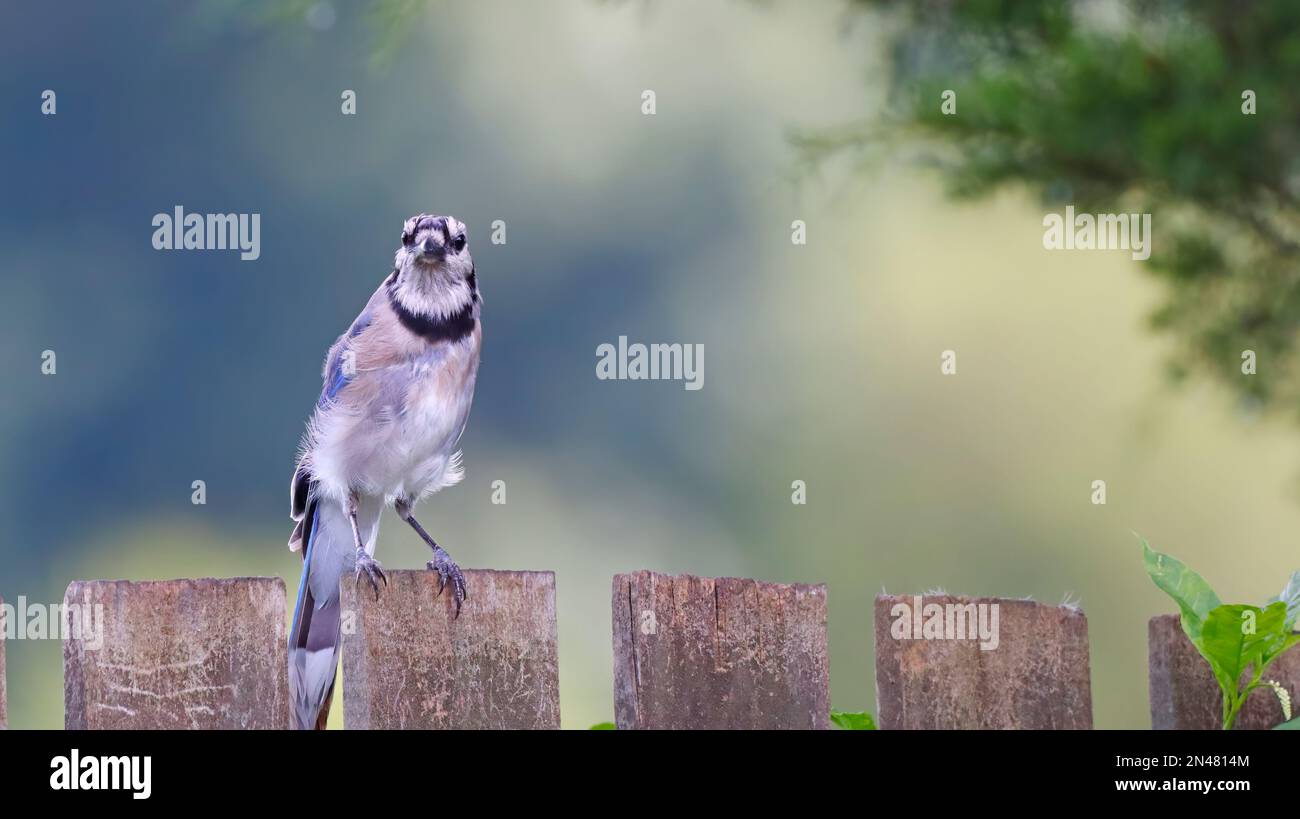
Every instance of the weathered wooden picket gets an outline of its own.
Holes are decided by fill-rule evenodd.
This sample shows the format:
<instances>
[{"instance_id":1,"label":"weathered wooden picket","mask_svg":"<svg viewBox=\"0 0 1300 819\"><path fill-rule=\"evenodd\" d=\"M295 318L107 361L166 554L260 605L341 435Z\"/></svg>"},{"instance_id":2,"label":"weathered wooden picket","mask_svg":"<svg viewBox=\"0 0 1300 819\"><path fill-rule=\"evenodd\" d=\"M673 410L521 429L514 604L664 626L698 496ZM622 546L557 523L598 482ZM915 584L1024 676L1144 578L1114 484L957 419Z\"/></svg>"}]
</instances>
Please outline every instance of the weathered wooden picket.
<instances>
[{"instance_id":1,"label":"weathered wooden picket","mask_svg":"<svg viewBox=\"0 0 1300 819\"><path fill-rule=\"evenodd\" d=\"M829 705L826 587L637 572L613 578L614 711L618 728L828 728ZM63 645L66 728L282 728L288 725L285 586L277 577L153 581L77 581L68 586L64 604L103 607L99 633L69 636ZM346 728L558 728L560 711L554 574L548 572L467 572L471 594L457 619L449 595L438 595L437 576L425 571L393 571L379 600L350 583L343 583L343 709ZM878 722L885 729L1000 728L1091 728L1092 718L1087 621L1081 610L1008 599L880 595L874 604ZM1149 621L1150 697L1153 728L1216 728L1220 722L1219 691L1207 667L1170 614ZM1267 728L1281 719L1271 694L1260 691L1236 723L1242 728ZM1299 646L1270 668L1270 676L1300 694ZM6 725L4 643L0 629L0 727Z\"/></svg>"},{"instance_id":2,"label":"weathered wooden picket","mask_svg":"<svg viewBox=\"0 0 1300 819\"><path fill-rule=\"evenodd\" d=\"M613 578L614 693L617 728L829 728L829 707L826 595L825 586L786 585L731 578L674 577L645 571Z\"/></svg>"},{"instance_id":3,"label":"weathered wooden picket","mask_svg":"<svg viewBox=\"0 0 1300 819\"><path fill-rule=\"evenodd\" d=\"M76 581L65 592L64 606L102 606L103 620L96 629L84 629L80 639L70 638L64 640L65 727L69 729L280 728L288 725L287 664L285 585L278 577L141 582L123 581Z\"/></svg>"},{"instance_id":4,"label":"weathered wooden picket","mask_svg":"<svg viewBox=\"0 0 1300 819\"><path fill-rule=\"evenodd\" d=\"M877 709L881 729L1086 729L1092 727L1089 653L1086 617L1078 609L1050 606L1031 601L946 596L880 596L875 605ZM980 633L981 620L993 633L982 643Z\"/></svg>"},{"instance_id":5,"label":"weathered wooden picket","mask_svg":"<svg viewBox=\"0 0 1300 819\"><path fill-rule=\"evenodd\" d=\"M438 574L427 571L388 571L388 583L377 601L368 588L344 581L342 609L355 614L354 622L343 621L344 724L346 728L397 729L559 729L560 711L554 573L548 572L472 570L464 572L470 592L457 619L451 593L438 594Z\"/></svg>"},{"instance_id":6,"label":"weathered wooden picket","mask_svg":"<svg viewBox=\"0 0 1300 819\"><path fill-rule=\"evenodd\" d=\"M1152 727L1156 729L1218 729L1223 721L1221 697L1211 670L1183 631L1178 615L1163 615L1152 618L1149 623L1149 680ZM1234 727L1241 729L1262 729L1271 727L1280 721L1278 700L1272 690L1258 689L1248 697L1245 707L1238 715ZM1300 695L1300 647L1288 651L1267 668L1266 678L1280 682L1293 696Z\"/></svg>"}]
</instances>

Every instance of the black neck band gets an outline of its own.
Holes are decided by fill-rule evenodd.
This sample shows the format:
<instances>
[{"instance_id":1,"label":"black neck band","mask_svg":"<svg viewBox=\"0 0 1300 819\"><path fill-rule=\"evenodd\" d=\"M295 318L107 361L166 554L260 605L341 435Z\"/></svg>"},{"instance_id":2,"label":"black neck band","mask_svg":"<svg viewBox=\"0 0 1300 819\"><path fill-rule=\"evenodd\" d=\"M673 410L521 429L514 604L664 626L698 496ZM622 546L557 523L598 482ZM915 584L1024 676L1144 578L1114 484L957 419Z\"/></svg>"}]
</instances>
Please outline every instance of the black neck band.
<instances>
[{"instance_id":1,"label":"black neck band","mask_svg":"<svg viewBox=\"0 0 1300 819\"><path fill-rule=\"evenodd\" d=\"M389 302L404 327L431 343L447 341L454 342L462 339L473 331L475 320L473 313L475 300L472 296L460 310L450 316L444 317L436 317L414 313L403 306L394 293L394 288L390 285L388 292Z\"/></svg>"}]
</instances>

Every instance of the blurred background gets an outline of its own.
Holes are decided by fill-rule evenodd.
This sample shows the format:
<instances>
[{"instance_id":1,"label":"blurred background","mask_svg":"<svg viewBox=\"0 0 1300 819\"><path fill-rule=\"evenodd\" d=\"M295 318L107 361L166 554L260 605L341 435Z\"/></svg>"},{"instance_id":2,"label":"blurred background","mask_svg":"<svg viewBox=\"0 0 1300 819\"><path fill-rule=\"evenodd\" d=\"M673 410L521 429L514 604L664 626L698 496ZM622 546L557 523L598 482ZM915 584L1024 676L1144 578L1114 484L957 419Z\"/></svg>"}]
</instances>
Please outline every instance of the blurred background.
<instances>
[{"instance_id":1,"label":"blurred background","mask_svg":"<svg viewBox=\"0 0 1300 819\"><path fill-rule=\"evenodd\" d=\"M466 221L485 298L485 347L473 415L464 439L467 481L425 502L420 519L464 566L557 571L563 725L577 729L612 717L610 577L635 568L829 584L832 704L839 710L874 710L871 599L883 589L1079 600L1089 619L1096 725L1147 728L1146 619L1173 606L1147 579L1133 530L1200 571L1228 602L1263 602L1300 563L1293 534L1300 522L1294 360L1297 275L1293 239L1297 104L1284 84L1300 63L1300 40L1286 4L1253 3L1254 17L1169 3L560 2L9 3L0 9L0 370L0 596L57 603L72 579L280 575L294 595L301 560L288 551L287 489L300 433L319 392L321 358L388 272L404 218L426 210ZM1144 264L1123 251L1044 251L1042 217L1069 204L1081 210L1154 213L1155 252ZM179 205L191 212L260 212L261 259L244 263L235 252L155 252L151 217ZM11 728L62 726L61 645L20 639L7 643ZM596 347L623 334L633 341L704 344L704 385L595 379ZM426 548L388 513L377 552L387 567L422 567ZM1241 375L1240 350L1259 352L1259 374ZM940 376L941 351L957 351L958 374ZM57 92L57 115L40 115L42 90ZM1242 114L1242 89L1258 92L1258 114ZM343 90L356 91L356 116L340 114ZM956 115L941 115L941 92L956 91ZM792 221L807 223L807 245L791 244ZM1092 504L1092 481L1107 481L1107 504ZM807 505L790 502L794 480L806 481ZM57 374L41 374L44 350L57 352ZM496 219L507 223L506 244L488 241ZM206 505L191 504L193 481L206 482ZM642 115L642 91L656 92L656 114ZM495 480L506 482L507 504L490 502Z\"/></svg>"}]
</instances>

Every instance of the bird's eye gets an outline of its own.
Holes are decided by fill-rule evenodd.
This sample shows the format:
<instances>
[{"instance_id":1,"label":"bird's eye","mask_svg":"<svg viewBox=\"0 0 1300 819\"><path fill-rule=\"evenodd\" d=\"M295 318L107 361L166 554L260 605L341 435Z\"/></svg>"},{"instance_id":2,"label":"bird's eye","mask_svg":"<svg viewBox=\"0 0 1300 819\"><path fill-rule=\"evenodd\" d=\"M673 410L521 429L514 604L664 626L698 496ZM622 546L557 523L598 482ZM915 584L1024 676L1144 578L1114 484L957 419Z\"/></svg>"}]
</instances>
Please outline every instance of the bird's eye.
<instances>
[{"instance_id":1,"label":"bird's eye","mask_svg":"<svg viewBox=\"0 0 1300 819\"><path fill-rule=\"evenodd\" d=\"M402 235L402 242L404 246L410 246L414 241L414 236L413 232L408 231L404 231Z\"/></svg>"},{"instance_id":2,"label":"bird's eye","mask_svg":"<svg viewBox=\"0 0 1300 819\"><path fill-rule=\"evenodd\" d=\"M452 245L456 253L464 249L467 240L464 233L458 233L452 240Z\"/></svg>"}]
</instances>

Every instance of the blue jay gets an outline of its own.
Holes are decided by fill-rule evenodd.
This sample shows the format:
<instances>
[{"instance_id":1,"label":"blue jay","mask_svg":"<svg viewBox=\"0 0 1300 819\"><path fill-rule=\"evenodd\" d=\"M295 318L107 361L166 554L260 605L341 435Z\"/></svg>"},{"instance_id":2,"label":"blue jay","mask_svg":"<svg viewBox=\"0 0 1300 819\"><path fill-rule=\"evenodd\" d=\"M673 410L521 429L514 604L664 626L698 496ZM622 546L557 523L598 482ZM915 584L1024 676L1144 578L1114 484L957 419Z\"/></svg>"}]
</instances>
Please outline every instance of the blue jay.
<instances>
[{"instance_id":1,"label":"blue jay","mask_svg":"<svg viewBox=\"0 0 1300 819\"><path fill-rule=\"evenodd\" d=\"M339 582L349 571L372 586L377 600L386 576L373 555L381 510L389 504L433 550L428 569L439 572L439 593L450 585L458 616L467 591L461 570L412 515L412 508L424 497L461 480L463 471L457 444L465 428L473 397L481 349L480 297L464 225L454 218L421 214L406 220L392 270L351 326L329 349L323 369L324 386L305 434L291 484L291 517L296 523L288 548L303 551L302 575L289 638L289 678L293 728L324 728L332 699L340 640Z\"/></svg>"}]
</instances>

